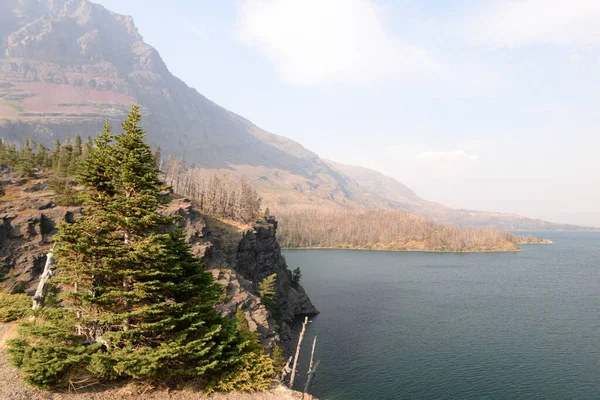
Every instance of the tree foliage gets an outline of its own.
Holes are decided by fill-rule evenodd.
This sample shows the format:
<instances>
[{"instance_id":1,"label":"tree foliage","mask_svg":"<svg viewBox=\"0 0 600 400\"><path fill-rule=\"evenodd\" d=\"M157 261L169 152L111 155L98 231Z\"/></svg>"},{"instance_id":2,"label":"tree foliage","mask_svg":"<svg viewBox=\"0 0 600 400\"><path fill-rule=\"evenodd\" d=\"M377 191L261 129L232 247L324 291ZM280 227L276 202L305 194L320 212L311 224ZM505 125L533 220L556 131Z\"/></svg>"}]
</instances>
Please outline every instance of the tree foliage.
<instances>
[{"instance_id":1,"label":"tree foliage","mask_svg":"<svg viewBox=\"0 0 600 400\"><path fill-rule=\"evenodd\" d=\"M25 316L31 310L31 297L25 294L16 294L0 293L0 322L11 322L19 319Z\"/></svg>"},{"instance_id":2,"label":"tree foliage","mask_svg":"<svg viewBox=\"0 0 600 400\"><path fill-rule=\"evenodd\" d=\"M72 371L79 370L101 380L121 378L170 381L180 379L200 378L209 390L262 389L269 385L273 372L272 362L251 339L236 329L235 321L219 316L214 308L223 291L191 252L182 233L166 229L174 220L157 212L164 202L159 195L164 184L160 179L155 157L144 140L145 134L139 124L141 117L137 104L122 125L123 132L114 136L108 123L78 170L77 180L87 188L82 194L84 215L71 224L62 224L55 239L60 304L43 310L44 317L23 325L20 338L12 342L9 349L14 364L22 370L28 382L39 387L65 386ZM64 150L74 156L85 148L76 141L74 149ZM60 165L63 146L55 148L54 160Z\"/></svg>"}]
</instances>

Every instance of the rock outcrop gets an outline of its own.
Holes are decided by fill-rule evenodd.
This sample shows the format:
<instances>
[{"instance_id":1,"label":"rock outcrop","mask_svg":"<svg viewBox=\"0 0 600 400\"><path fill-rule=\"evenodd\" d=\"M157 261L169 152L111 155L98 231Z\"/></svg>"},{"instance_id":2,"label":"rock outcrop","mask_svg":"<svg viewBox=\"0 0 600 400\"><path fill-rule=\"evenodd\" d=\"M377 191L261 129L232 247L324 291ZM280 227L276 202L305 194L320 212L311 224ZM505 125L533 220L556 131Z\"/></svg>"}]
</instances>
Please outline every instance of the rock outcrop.
<instances>
[{"instance_id":1,"label":"rock outcrop","mask_svg":"<svg viewBox=\"0 0 600 400\"><path fill-rule=\"evenodd\" d=\"M273 273L277 273L277 287L279 303L285 322L290 322L298 315L319 313L311 302L301 285L292 285L292 273L288 268L276 238L277 222L274 217L266 217L251 229L245 232L239 244L234 267L241 275L250 280L253 290L257 289L257 284Z\"/></svg>"},{"instance_id":2,"label":"rock outcrop","mask_svg":"<svg viewBox=\"0 0 600 400\"><path fill-rule=\"evenodd\" d=\"M188 239L194 253L202 259L206 267L210 270L217 281L225 287L228 300L217 308L222 314L233 317L239 307L243 310L251 329L259 333L264 344L268 346L282 339L286 341L289 337L288 323L292 322L296 316L317 314L318 310L314 306L301 285L296 286L292 285L291 272L288 268L276 238L277 222L273 217L265 217L249 227L233 223L227 223L201 214L188 199L177 199L171 203L165 211L166 215L179 217L179 224ZM256 294L258 283L268 276L277 273L277 288L283 326L279 326Z\"/></svg>"},{"instance_id":3,"label":"rock outcrop","mask_svg":"<svg viewBox=\"0 0 600 400\"><path fill-rule=\"evenodd\" d=\"M291 273L288 269L276 239L277 222L271 218L258 221L254 226L245 226L231 222L226 222L201 214L188 199L174 199L163 211L166 215L179 217L177 223L182 229L193 251L213 274L217 282L223 285L227 300L218 306L218 311L223 315L234 317L239 307L243 310L251 330L258 332L263 343L269 347L276 343L289 339L287 326L279 326L256 294L257 282L274 273L278 274L278 291L284 323L291 322L297 315L318 313L301 286L291 287ZM13 199L0 203L0 275L12 290L30 292L34 290L46 260L46 254L52 245L57 225L62 222L71 222L81 214L81 208L56 206L54 193L46 189L46 180L36 180L28 182L15 181L8 181L6 199Z\"/></svg>"},{"instance_id":4,"label":"rock outcrop","mask_svg":"<svg viewBox=\"0 0 600 400\"><path fill-rule=\"evenodd\" d=\"M64 207L56 206L53 193L46 189L46 180L39 180L30 182L16 180L6 181L2 184L11 183L6 197L16 199L10 201L0 202L0 277L8 281L12 290L23 291L29 291L34 289L36 281L43 269L46 259L46 255L53 242L52 237L57 232L56 227L60 222L71 222L82 212L80 207Z\"/></svg>"}]
</instances>

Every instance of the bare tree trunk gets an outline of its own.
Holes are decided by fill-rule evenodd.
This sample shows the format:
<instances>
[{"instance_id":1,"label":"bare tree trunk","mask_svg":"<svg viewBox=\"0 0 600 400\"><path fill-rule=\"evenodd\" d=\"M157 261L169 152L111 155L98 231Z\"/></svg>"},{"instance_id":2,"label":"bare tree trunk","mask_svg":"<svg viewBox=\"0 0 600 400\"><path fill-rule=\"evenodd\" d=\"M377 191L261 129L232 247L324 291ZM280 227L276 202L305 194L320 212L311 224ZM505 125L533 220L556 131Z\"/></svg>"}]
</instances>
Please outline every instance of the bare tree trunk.
<instances>
[{"instance_id":1,"label":"bare tree trunk","mask_svg":"<svg viewBox=\"0 0 600 400\"><path fill-rule=\"evenodd\" d=\"M32 309L35 310L43 307L44 305L48 290L48 280L52 277L53 273L52 267L55 263L53 256L53 248L47 253L47 257L44 269L34 296L33 295Z\"/></svg>"},{"instance_id":2,"label":"bare tree trunk","mask_svg":"<svg viewBox=\"0 0 600 400\"><path fill-rule=\"evenodd\" d=\"M292 358L294 357L290 356L287 361L287 362L282 371L281 374L280 382L284 383L283 382L285 378L291 371L290 364L292 360Z\"/></svg>"},{"instance_id":3,"label":"bare tree trunk","mask_svg":"<svg viewBox=\"0 0 600 400\"><path fill-rule=\"evenodd\" d=\"M307 376L308 377L304 387L303 394L303 398L307 391L308 391L311 379L311 376L313 368L314 353L316 345L317 336L315 336L313 342L310 360Z\"/></svg>"},{"instance_id":4,"label":"bare tree trunk","mask_svg":"<svg viewBox=\"0 0 600 400\"><path fill-rule=\"evenodd\" d=\"M308 317L305 317L305 319L302 325L302 329L299 338L295 354L290 380L289 387L293 389L293 386L295 378L297 365L300 351L305 331L306 326L308 322Z\"/></svg>"},{"instance_id":5,"label":"bare tree trunk","mask_svg":"<svg viewBox=\"0 0 600 400\"><path fill-rule=\"evenodd\" d=\"M313 379L315 375L319 364L320 364L320 360L318 360L315 364L313 368L311 368L305 386L303 394L301 399L304 399L304 395L308 395L308 391Z\"/></svg>"}]
</instances>

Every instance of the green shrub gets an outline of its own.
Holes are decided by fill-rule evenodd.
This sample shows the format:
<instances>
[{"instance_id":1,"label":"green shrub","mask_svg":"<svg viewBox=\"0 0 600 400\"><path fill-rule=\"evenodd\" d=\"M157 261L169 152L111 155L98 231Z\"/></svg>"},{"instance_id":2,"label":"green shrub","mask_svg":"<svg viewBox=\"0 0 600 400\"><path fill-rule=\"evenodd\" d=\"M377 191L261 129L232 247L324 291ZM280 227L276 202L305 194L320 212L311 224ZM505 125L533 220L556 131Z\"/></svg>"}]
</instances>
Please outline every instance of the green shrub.
<instances>
[{"instance_id":1,"label":"green shrub","mask_svg":"<svg viewBox=\"0 0 600 400\"><path fill-rule=\"evenodd\" d=\"M22 323L19 329L19 339L9 340L7 351L10 357L10 362L21 370L25 381L30 385L44 389L62 387L67 387L69 383L69 376L74 373L80 374L85 371L92 354L98 351L101 346L100 344L86 345L83 339L75 334L70 328L74 321L72 317L63 309L48 308L39 313L35 320Z\"/></svg>"},{"instance_id":2,"label":"green shrub","mask_svg":"<svg viewBox=\"0 0 600 400\"><path fill-rule=\"evenodd\" d=\"M0 293L0 322L9 322L17 320L28 314L31 309L31 297L24 294L12 294Z\"/></svg>"}]
</instances>

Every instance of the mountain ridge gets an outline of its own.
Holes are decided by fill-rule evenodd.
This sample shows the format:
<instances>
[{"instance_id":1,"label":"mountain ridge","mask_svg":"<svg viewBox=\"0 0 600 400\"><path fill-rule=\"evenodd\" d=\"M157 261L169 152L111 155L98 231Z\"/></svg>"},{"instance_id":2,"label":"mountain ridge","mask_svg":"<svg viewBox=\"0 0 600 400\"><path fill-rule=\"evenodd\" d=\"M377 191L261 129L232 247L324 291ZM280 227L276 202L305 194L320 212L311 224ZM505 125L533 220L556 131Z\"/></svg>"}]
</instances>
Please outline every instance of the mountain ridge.
<instances>
[{"instance_id":1,"label":"mountain ridge","mask_svg":"<svg viewBox=\"0 0 600 400\"><path fill-rule=\"evenodd\" d=\"M144 126L149 133L148 140L161 146L163 154L178 154L196 166L213 170L228 170L247 177L259 190L266 203L284 204L288 203L335 204L342 207L393 208L424 215L442 222L473 226L496 226L502 229L529 228L562 229L566 225L547 223L515 224L516 217L503 222L506 217L484 218L482 212L454 211L444 206L421 199L399 182L379 174L380 185L369 185L357 175L357 166L350 170L330 164L296 141L265 131L247 119L216 104L172 74L156 50L144 41L131 16L123 16L87 0L5 0L0 7L0 136L11 141L22 141L26 136L48 145L69 135L93 135L100 130L106 119L115 127L135 101L140 103L145 117ZM402 186L405 195L400 196Z\"/></svg>"},{"instance_id":2,"label":"mountain ridge","mask_svg":"<svg viewBox=\"0 0 600 400\"><path fill-rule=\"evenodd\" d=\"M550 222L539 219L529 218L512 213L491 212L472 210L464 208L451 208L439 203L422 199L413 191L405 185L395 179L368 168L344 164L329 160L324 160L331 166L338 169L350 178L355 180L359 186L365 187L370 193L374 193L382 202L388 202L388 206L393 209L397 209L429 218L439 222L451 224L469 228L497 228L502 230L519 231L544 230L584 230L595 231L599 228Z\"/></svg>"}]
</instances>

